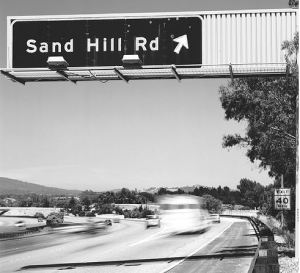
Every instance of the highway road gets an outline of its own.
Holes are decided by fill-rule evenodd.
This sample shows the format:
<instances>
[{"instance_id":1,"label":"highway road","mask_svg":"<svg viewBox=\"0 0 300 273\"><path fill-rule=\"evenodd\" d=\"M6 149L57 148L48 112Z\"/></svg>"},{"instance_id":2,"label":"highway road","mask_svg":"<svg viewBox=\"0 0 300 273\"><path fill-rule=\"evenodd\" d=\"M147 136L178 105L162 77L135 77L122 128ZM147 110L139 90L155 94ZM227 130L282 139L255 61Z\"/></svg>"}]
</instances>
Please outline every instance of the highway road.
<instances>
[{"instance_id":1,"label":"highway road","mask_svg":"<svg viewBox=\"0 0 300 273\"><path fill-rule=\"evenodd\" d=\"M1 272L14 272L21 269L22 272L59 272L70 269L72 273L83 272L126 273L141 272L145 273L180 272L207 272L212 273L221 272L242 273L248 271L257 246L257 240L254 230L248 221L228 218L222 218L220 224L214 224L209 231L201 234L171 235L166 237L164 227L145 229L145 223L138 221L123 220L119 223L115 223L106 231L95 235L89 234L74 234L70 235L44 232L28 236L24 236L13 239L1 239L0 244L0 264Z\"/></svg>"}]
</instances>

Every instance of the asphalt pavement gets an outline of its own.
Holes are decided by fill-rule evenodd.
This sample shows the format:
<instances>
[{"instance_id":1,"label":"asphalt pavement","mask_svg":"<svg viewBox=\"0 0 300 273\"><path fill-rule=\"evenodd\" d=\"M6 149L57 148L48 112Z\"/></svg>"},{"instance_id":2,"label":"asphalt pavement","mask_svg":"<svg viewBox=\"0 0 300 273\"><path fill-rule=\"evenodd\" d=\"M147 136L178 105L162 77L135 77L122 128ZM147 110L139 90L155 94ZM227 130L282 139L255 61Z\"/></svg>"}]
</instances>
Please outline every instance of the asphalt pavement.
<instances>
[{"instance_id":1,"label":"asphalt pavement","mask_svg":"<svg viewBox=\"0 0 300 273\"><path fill-rule=\"evenodd\" d=\"M72 269L72 273L83 272L96 272L121 273L130 273L141 272L145 273L180 272L247 272L253 257L257 244L257 239L251 226L247 221L222 217L221 224L214 224L210 230L202 234L166 235L163 225L160 229L156 227L145 229L145 222L139 221L129 221L123 220L119 223L113 223L112 227L103 232L96 234L64 234L56 233L34 236L1 242L0 255L0 264L1 272L14 272L18 270L26 272L61 272L60 270Z\"/></svg>"}]
</instances>

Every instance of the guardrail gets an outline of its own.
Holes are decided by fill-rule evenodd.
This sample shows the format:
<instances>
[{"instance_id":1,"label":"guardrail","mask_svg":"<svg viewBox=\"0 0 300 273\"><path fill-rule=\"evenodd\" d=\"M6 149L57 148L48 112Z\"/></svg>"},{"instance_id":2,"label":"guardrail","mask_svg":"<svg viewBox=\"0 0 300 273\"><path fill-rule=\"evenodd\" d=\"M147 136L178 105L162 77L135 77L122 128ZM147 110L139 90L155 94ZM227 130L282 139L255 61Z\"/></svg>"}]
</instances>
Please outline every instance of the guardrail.
<instances>
[{"instance_id":1,"label":"guardrail","mask_svg":"<svg viewBox=\"0 0 300 273\"><path fill-rule=\"evenodd\" d=\"M4 238L8 238L20 236L28 234L40 232L44 227L45 226L38 226L40 227L35 227L27 228L24 230L17 231L13 232L5 233L0 233L0 239Z\"/></svg>"},{"instance_id":2,"label":"guardrail","mask_svg":"<svg viewBox=\"0 0 300 273\"><path fill-rule=\"evenodd\" d=\"M273 233L266 225L256 218L251 216L233 215L219 215L222 217L228 217L245 219L249 221L253 228L255 232L258 239L258 246L248 272L249 273L279 273L278 253L276 244Z\"/></svg>"}]
</instances>

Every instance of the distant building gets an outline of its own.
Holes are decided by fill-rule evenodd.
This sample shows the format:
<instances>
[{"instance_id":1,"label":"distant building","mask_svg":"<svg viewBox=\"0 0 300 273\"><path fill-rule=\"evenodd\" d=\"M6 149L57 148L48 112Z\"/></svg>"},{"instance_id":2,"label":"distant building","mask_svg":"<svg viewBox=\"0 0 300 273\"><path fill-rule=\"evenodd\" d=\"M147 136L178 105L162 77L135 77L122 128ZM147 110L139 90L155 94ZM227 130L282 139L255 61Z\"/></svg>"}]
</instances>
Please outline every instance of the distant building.
<instances>
[{"instance_id":1,"label":"distant building","mask_svg":"<svg viewBox=\"0 0 300 273\"><path fill-rule=\"evenodd\" d=\"M72 198L70 197L53 197L53 200L57 200L55 201L60 200L66 200Z\"/></svg>"},{"instance_id":2,"label":"distant building","mask_svg":"<svg viewBox=\"0 0 300 273\"><path fill-rule=\"evenodd\" d=\"M4 198L3 201L4 204L8 206L13 205L17 202L17 200L13 198Z\"/></svg>"},{"instance_id":3,"label":"distant building","mask_svg":"<svg viewBox=\"0 0 300 273\"><path fill-rule=\"evenodd\" d=\"M177 192L179 188L175 187L173 188L167 188L166 187L167 191L172 192Z\"/></svg>"},{"instance_id":4,"label":"distant building","mask_svg":"<svg viewBox=\"0 0 300 273\"><path fill-rule=\"evenodd\" d=\"M222 210L232 209L232 205L230 204L222 204Z\"/></svg>"},{"instance_id":5,"label":"distant building","mask_svg":"<svg viewBox=\"0 0 300 273\"><path fill-rule=\"evenodd\" d=\"M159 188L153 187L152 187L148 189L144 189L140 191L142 192L146 192L152 194L154 194L158 192Z\"/></svg>"}]
</instances>

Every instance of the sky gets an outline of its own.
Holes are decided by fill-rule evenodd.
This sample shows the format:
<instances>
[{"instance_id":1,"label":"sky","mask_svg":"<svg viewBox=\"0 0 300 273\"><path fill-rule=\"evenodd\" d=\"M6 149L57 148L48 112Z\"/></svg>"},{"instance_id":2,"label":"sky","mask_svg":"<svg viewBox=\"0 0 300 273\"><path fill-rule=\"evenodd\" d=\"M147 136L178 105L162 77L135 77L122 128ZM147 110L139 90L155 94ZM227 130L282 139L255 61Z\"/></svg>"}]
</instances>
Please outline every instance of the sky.
<instances>
[{"instance_id":1,"label":"sky","mask_svg":"<svg viewBox=\"0 0 300 273\"><path fill-rule=\"evenodd\" d=\"M29 83L25 85L14 83L1 75L0 80L0 176L21 180L47 186L68 189L102 191L126 187L130 189L143 189L151 187L174 187L198 185L210 187L227 186L234 190L241 179L246 178L267 185L273 182L267 171L258 168L259 162L251 163L246 156L246 150L236 147L229 150L222 148L222 137L228 134L245 133L246 123L239 123L225 120L219 97L219 86L227 85L228 79L194 79L178 81L174 80L150 80L130 81L128 85L122 81L94 82L80 82L76 85L67 82ZM6 68L6 17L26 15L55 15L164 12L266 9L288 8L288 0L217 0L213 1L191 0L182 1L176 0L132 0L122 1L118 0L100 1L54 0L50 1L34 0L19 1L13 0L8 1L0 0L0 68Z\"/></svg>"}]
</instances>

